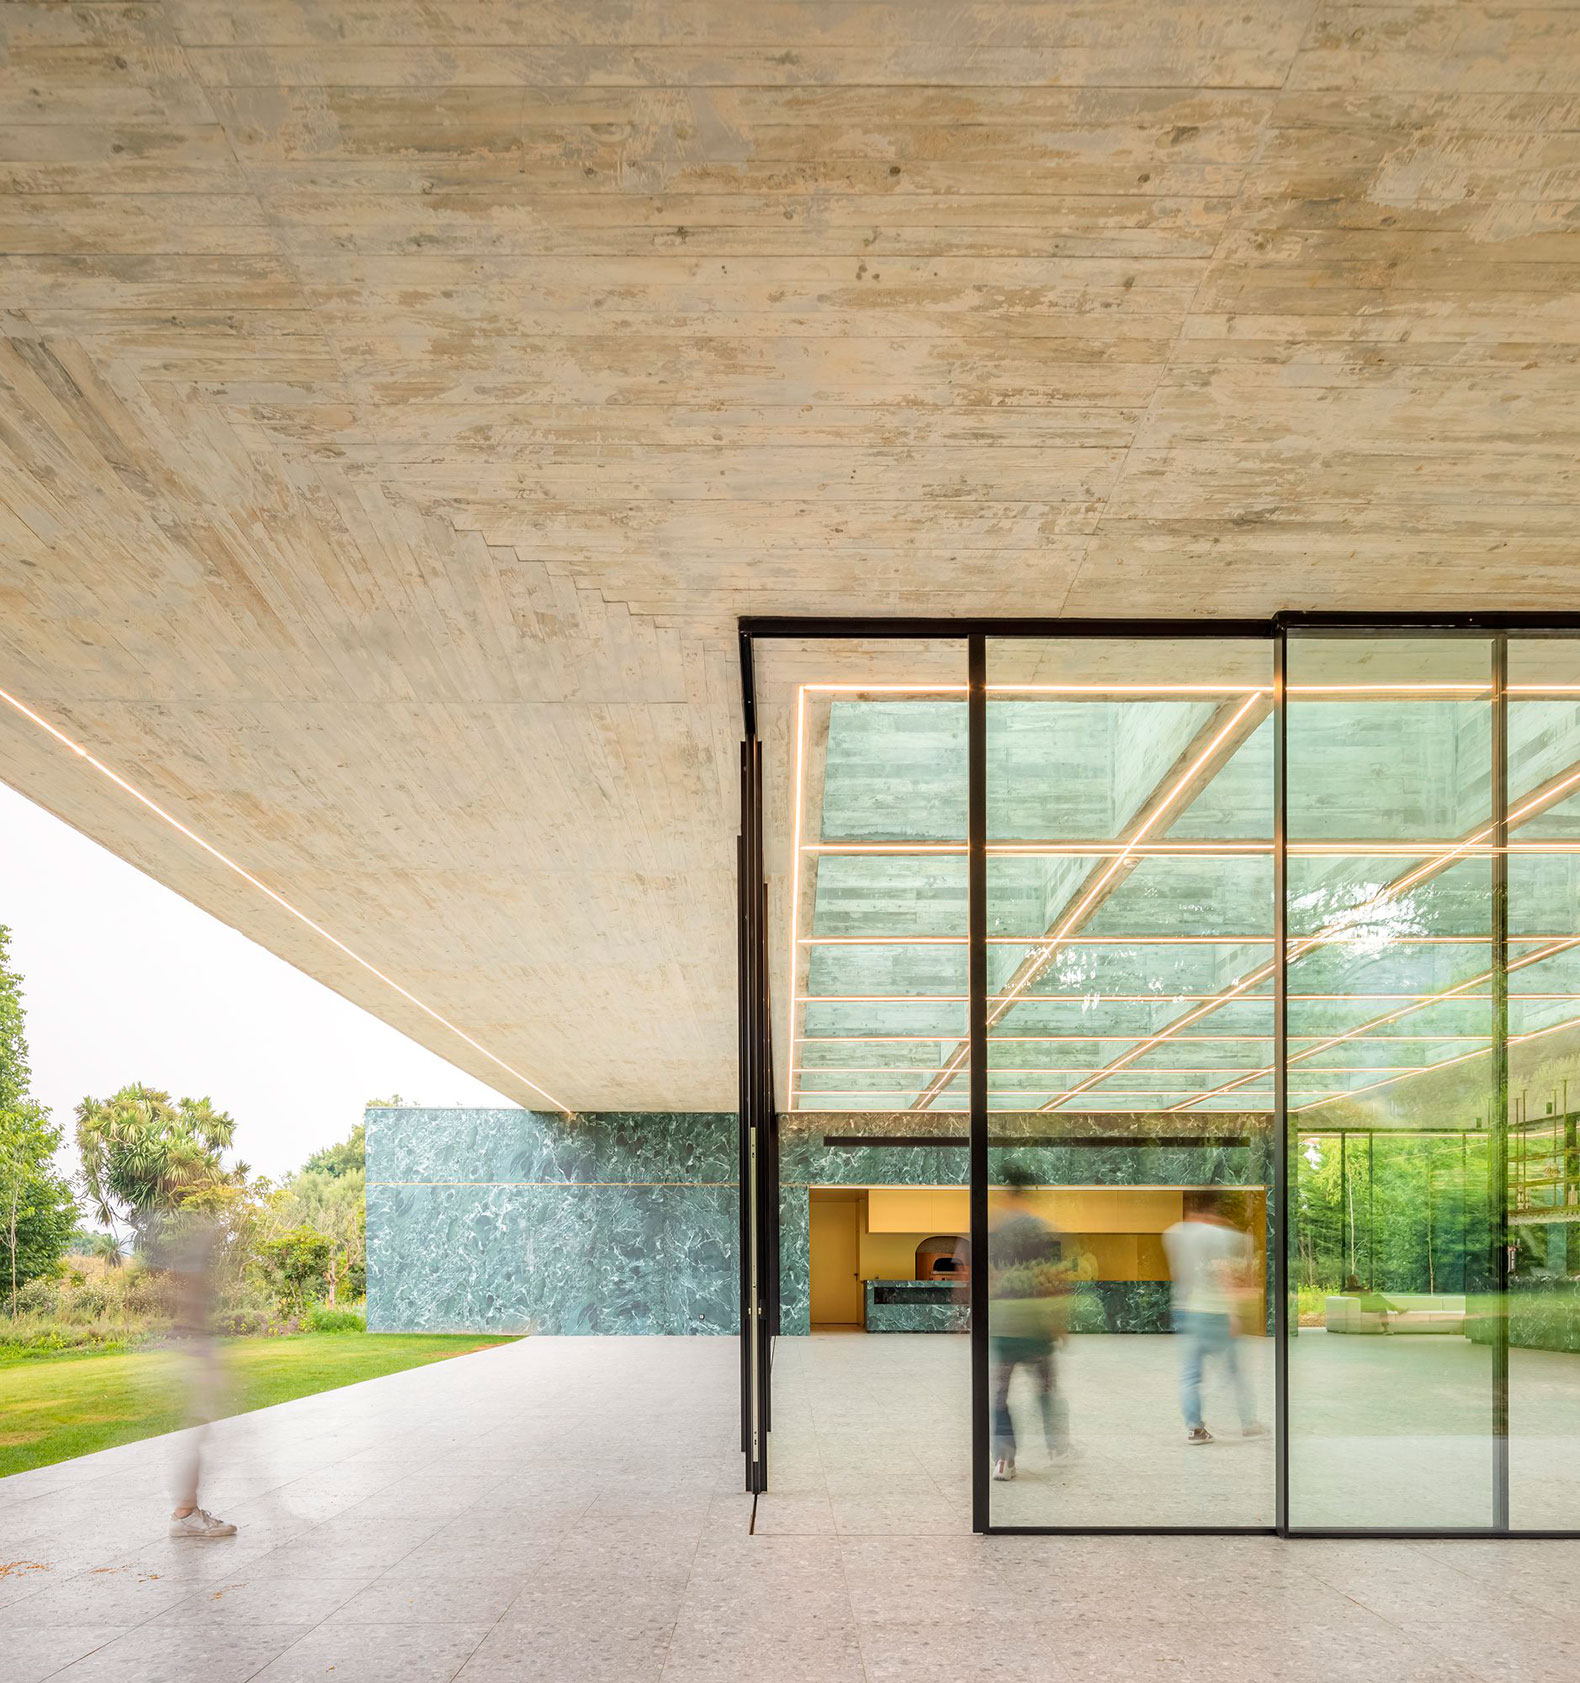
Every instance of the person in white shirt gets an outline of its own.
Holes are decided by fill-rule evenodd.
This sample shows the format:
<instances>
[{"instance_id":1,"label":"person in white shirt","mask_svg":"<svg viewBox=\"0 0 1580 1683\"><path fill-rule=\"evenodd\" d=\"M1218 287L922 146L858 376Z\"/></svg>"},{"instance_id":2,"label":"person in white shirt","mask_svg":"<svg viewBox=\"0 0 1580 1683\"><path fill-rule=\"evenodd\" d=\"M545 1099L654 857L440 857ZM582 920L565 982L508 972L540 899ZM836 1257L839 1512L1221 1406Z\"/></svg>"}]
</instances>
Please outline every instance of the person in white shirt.
<instances>
[{"instance_id":1,"label":"person in white shirt","mask_svg":"<svg viewBox=\"0 0 1580 1683\"><path fill-rule=\"evenodd\" d=\"M1222 1355L1235 1392L1243 1437L1265 1436L1267 1428L1257 1421L1253 1390L1237 1359L1235 1315L1253 1274L1251 1237L1226 1218L1220 1193L1197 1194L1184 1219L1162 1234L1173 1285L1173 1321L1182 1342L1181 1401L1189 1444L1209 1444L1215 1439L1204 1423L1201 1389L1204 1364L1210 1355Z\"/></svg>"}]
</instances>

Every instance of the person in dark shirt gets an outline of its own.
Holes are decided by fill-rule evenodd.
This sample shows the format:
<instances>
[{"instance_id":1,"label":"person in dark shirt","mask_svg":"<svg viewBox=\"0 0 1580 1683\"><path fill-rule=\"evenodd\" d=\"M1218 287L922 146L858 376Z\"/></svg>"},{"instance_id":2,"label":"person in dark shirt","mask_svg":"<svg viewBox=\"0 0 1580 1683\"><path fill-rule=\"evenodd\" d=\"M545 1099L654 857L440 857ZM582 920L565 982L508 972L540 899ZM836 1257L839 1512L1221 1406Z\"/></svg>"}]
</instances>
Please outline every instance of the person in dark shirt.
<instances>
[{"instance_id":1,"label":"person in dark shirt","mask_svg":"<svg viewBox=\"0 0 1580 1683\"><path fill-rule=\"evenodd\" d=\"M1062 1400L1057 1395L1053 1345L1063 1331L1068 1285L1058 1233L1036 1210L1028 1193L1040 1183L1033 1173L1019 1164L1008 1164L1001 1173L1002 1188L989 1232L989 1324L993 1406L993 1478L1004 1481L1016 1477L1017 1439L1008 1397L1016 1367L1026 1366L1035 1387L1049 1458L1062 1459L1068 1452L1068 1432Z\"/></svg>"}]
</instances>

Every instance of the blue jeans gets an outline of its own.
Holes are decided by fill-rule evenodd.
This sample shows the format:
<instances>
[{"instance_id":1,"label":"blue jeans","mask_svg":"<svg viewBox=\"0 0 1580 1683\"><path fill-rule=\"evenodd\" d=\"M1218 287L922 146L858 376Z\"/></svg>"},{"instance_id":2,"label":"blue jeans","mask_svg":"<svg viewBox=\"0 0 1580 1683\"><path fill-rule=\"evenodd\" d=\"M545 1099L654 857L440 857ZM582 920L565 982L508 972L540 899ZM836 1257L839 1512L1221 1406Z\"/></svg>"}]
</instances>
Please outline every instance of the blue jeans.
<instances>
[{"instance_id":1,"label":"blue jeans","mask_svg":"<svg viewBox=\"0 0 1580 1683\"><path fill-rule=\"evenodd\" d=\"M1181 1406L1187 1428L1193 1430L1204 1426L1201 1393L1203 1367L1209 1355L1223 1356L1234 1389L1242 1427L1253 1425L1256 1416L1255 1403L1248 1377L1242 1373L1237 1358L1236 1341L1228 1314L1176 1311L1174 1318L1175 1332L1182 1338Z\"/></svg>"},{"instance_id":2,"label":"blue jeans","mask_svg":"<svg viewBox=\"0 0 1580 1683\"><path fill-rule=\"evenodd\" d=\"M1009 1407L1009 1389L1016 1366L1027 1366L1034 1383L1047 1448L1052 1455L1061 1451L1067 1441L1068 1431L1062 1399L1056 1394L1053 1346L1051 1339L994 1336L991 1341L992 1385L992 1457L1015 1463L1017 1445L1015 1427Z\"/></svg>"}]
</instances>

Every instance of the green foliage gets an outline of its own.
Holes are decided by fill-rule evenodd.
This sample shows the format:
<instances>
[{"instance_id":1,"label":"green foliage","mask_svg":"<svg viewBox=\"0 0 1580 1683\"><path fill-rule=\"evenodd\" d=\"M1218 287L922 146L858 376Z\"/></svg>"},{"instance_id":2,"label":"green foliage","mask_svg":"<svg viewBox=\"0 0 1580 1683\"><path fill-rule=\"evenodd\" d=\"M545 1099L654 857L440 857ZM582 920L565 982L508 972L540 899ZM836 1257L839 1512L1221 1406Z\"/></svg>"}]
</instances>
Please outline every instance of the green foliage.
<instances>
[{"instance_id":1,"label":"green foliage","mask_svg":"<svg viewBox=\"0 0 1580 1683\"><path fill-rule=\"evenodd\" d=\"M163 1334L170 1324L173 1306L171 1282L163 1274L137 1263L113 1270L101 1261L79 1255L79 1266L56 1274L36 1277L18 1292L18 1316L0 1325L0 1355L53 1350L130 1348Z\"/></svg>"},{"instance_id":2,"label":"green foliage","mask_svg":"<svg viewBox=\"0 0 1580 1683\"><path fill-rule=\"evenodd\" d=\"M9 961L9 931L0 925L0 1261L13 1319L19 1314L18 1292L32 1280L55 1271L76 1227L78 1211L67 1181L55 1171L53 1159L63 1137L45 1109L29 1097L30 1076L20 978Z\"/></svg>"},{"instance_id":3,"label":"green foliage","mask_svg":"<svg viewBox=\"0 0 1580 1683\"><path fill-rule=\"evenodd\" d=\"M1486 1283L1492 1238L1488 1224L1489 1154L1486 1134L1414 1134L1351 1134L1344 1144L1334 1135L1305 1136L1294 1157L1291 1178L1294 1286L1325 1294L1340 1291L1352 1273L1364 1287L1405 1292L1474 1292Z\"/></svg>"},{"instance_id":4,"label":"green foliage","mask_svg":"<svg viewBox=\"0 0 1580 1683\"><path fill-rule=\"evenodd\" d=\"M298 1228L312 1229L329 1244L322 1276L311 1293L312 1299L325 1298L332 1307L344 1297L361 1298L366 1290L365 1243L365 1174L360 1167L336 1173L310 1167L295 1176L271 1196L269 1206L270 1237Z\"/></svg>"},{"instance_id":5,"label":"green foliage","mask_svg":"<svg viewBox=\"0 0 1580 1683\"><path fill-rule=\"evenodd\" d=\"M140 1249L145 1249L164 1219L214 1187L246 1183L246 1165L225 1171L221 1155L233 1142L235 1124L228 1114L215 1110L209 1098L172 1100L168 1093L133 1083L103 1101L88 1096L77 1107L77 1141L82 1160L84 1185L100 1222L113 1229L117 1222L129 1226Z\"/></svg>"},{"instance_id":6,"label":"green foliage","mask_svg":"<svg viewBox=\"0 0 1580 1683\"><path fill-rule=\"evenodd\" d=\"M333 1247L330 1239L312 1227L301 1225L290 1228L258 1245L258 1255L265 1277L282 1313L288 1316L300 1316L310 1303L317 1301L324 1287Z\"/></svg>"},{"instance_id":7,"label":"green foliage","mask_svg":"<svg viewBox=\"0 0 1580 1683\"><path fill-rule=\"evenodd\" d=\"M302 1330L317 1333L345 1333L366 1331L366 1318L361 1312L347 1308L334 1308L327 1305L319 1304L309 1308L302 1320Z\"/></svg>"},{"instance_id":8,"label":"green foliage","mask_svg":"<svg viewBox=\"0 0 1580 1683\"><path fill-rule=\"evenodd\" d=\"M110 1267L120 1267L126 1261L127 1241L112 1232L88 1231L79 1228L74 1235L69 1249L74 1252L95 1257Z\"/></svg>"},{"instance_id":9,"label":"green foliage","mask_svg":"<svg viewBox=\"0 0 1580 1683\"><path fill-rule=\"evenodd\" d=\"M354 1173L361 1176L365 1171L365 1123L359 1122L346 1140L318 1151L308 1158L304 1166L303 1174L321 1173L335 1179Z\"/></svg>"},{"instance_id":10,"label":"green foliage","mask_svg":"<svg viewBox=\"0 0 1580 1683\"><path fill-rule=\"evenodd\" d=\"M224 1336L241 1337L263 1336L281 1330L276 1326L269 1310L255 1307L235 1307L222 1310L215 1317L215 1330Z\"/></svg>"},{"instance_id":11,"label":"green foliage","mask_svg":"<svg viewBox=\"0 0 1580 1683\"><path fill-rule=\"evenodd\" d=\"M10 929L0 925L0 1112L12 1110L29 1102L30 1068L25 1035L25 1019L21 996L21 978L10 963Z\"/></svg>"},{"instance_id":12,"label":"green foliage","mask_svg":"<svg viewBox=\"0 0 1580 1683\"><path fill-rule=\"evenodd\" d=\"M46 1169L14 1177L8 1169L0 1169L0 1254L5 1270L4 1280L14 1299L16 1290L32 1280L52 1275L58 1268L79 1214L66 1180ZM48 1130L58 1139L58 1130Z\"/></svg>"}]
</instances>

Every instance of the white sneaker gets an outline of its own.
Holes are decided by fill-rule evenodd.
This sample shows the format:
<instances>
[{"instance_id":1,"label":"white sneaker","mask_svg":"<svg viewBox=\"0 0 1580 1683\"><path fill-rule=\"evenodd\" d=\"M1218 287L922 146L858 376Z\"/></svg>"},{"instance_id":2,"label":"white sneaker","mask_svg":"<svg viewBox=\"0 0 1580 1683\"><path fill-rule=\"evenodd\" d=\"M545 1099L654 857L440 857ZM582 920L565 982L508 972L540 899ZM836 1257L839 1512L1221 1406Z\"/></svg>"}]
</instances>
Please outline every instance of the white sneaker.
<instances>
[{"instance_id":1,"label":"white sneaker","mask_svg":"<svg viewBox=\"0 0 1580 1683\"><path fill-rule=\"evenodd\" d=\"M183 1516L172 1516L169 1532L171 1538L189 1538L205 1540L229 1537L236 1535L237 1528L234 1524L221 1521L200 1507Z\"/></svg>"},{"instance_id":2,"label":"white sneaker","mask_svg":"<svg viewBox=\"0 0 1580 1683\"><path fill-rule=\"evenodd\" d=\"M1016 1475L1014 1463L1001 1456L994 1464L992 1479L999 1481L1009 1481L1014 1479Z\"/></svg>"}]
</instances>

